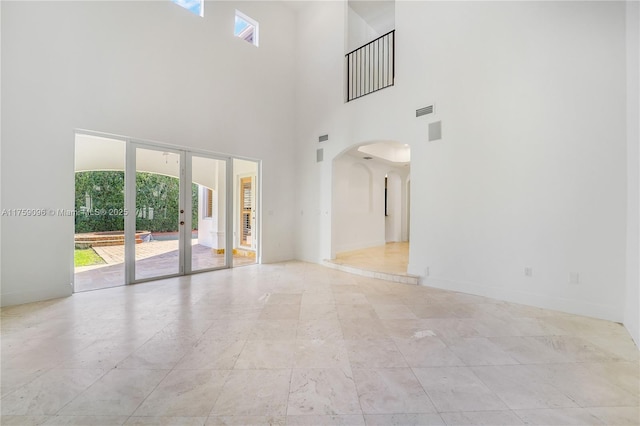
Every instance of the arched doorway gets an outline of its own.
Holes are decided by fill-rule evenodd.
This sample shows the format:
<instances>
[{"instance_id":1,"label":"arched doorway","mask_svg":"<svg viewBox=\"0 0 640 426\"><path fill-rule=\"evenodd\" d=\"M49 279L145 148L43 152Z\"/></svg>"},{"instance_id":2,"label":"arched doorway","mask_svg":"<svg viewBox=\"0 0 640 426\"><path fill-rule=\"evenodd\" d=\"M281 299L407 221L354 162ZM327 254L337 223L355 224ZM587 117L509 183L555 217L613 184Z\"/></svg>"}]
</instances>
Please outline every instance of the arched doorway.
<instances>
[{"instance_id":1,"label":"arched doorway","mask_svg":"<svg viewBox=\"0 0 640 426\"><path fill-rule=\"evenodd\" d=\"M332 261L356 266L350 258L359 258L361 265L375 272L392 272L405 275L408 262L408 252L409 226L408 222L409 198L407 192L407 185L410 169L410 149L408 145L393 141L373 141L354 145L337 156L333 160L332 215ZM395 260L391 262L388 256L395 256Z\"/></svg>"}]
</instances>

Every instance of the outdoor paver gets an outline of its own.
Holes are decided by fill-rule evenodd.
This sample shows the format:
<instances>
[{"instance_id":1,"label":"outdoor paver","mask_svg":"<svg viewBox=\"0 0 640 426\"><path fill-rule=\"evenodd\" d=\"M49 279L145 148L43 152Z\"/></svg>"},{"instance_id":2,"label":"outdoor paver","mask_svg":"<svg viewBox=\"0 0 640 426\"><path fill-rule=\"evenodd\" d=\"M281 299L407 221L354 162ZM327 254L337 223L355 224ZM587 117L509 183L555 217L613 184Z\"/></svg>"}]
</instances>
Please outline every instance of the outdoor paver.
<instances>
[{"instance_id":1,"label":"outdoor paver","mask_svg":"<svg viewBox=\"0 0 640 426\"><path fill-rule=\"evenodd\" d=\"M93 249L108 263L88 268L76 269L74 291L79 292L119 286L124 285L124 245L96 247ZM154 241L135 245L136 265L136 279L142 279L178 274L178 241L173 239L168 241ZM224 266L224 254L213 253L211 248L199 244L193 239L192 250L192 270L210 269ZM233 255L233 266L241 266L255 263L255 257Z\"/></svg>"}]
</instances>

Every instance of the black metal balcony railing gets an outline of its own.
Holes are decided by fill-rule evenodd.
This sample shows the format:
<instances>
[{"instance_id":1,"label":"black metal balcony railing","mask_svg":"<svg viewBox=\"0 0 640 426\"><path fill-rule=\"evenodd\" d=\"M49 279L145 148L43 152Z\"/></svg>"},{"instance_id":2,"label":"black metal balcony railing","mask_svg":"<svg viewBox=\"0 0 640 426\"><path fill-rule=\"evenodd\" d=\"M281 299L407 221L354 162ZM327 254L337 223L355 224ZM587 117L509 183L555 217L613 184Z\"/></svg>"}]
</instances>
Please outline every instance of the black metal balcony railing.
<instances>
[{"instance_id":1,"label":"black metal balcony railing","mask_svg":"<svg viewBox=\"0 0 640 426\"><path fill-rule=\"evenodd\" d=\"M347 64L347 102L388 87L394 85L394 79L395 47L394 40L395 30L393 30L345 55Z\"/></svg>"}]
</instances>

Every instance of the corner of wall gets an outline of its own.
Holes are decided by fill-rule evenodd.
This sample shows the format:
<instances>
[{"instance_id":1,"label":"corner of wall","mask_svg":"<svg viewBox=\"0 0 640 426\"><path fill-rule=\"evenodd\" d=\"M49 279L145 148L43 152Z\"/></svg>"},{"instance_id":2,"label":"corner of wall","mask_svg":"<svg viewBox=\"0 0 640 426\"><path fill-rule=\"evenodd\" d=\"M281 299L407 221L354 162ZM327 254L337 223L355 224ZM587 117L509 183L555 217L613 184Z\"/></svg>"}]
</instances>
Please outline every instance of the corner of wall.
<instances>
[{"instance_id":1,"label":"corner of wall","mask_svg":"<svg viewBox=\"0 0 640 426\"><path fill-rule=\"evenodd\" d=\"M640 210L640 149L639 145L640 133L640 101L639 97L640 87L640 4L636 1L626 1L626 23L627 101L627 213L627 248L626 287L624 321L624 325L631 335L638 347L640 347Z\"/></svg>"},{"instance_id":2,"label":"corner of wall","mask_svg":"<svg viewBox=\"0 0 640 426\"><path fill-rule=\"evenodd\" d=\"M2 139L3 141L2 132L2 120L1 101L0 104L0 170L5 169L2 166ZM0 211L2 211L2 207L3 203L1 194L5 192L2 189L2 175L0 172ZM2 271L2 245L0 240L0 271ZM1 294L2 284L2 275L0 272L0 307L2 304L2 298ZM2 14L2 9L4 3L0 2L0 26L1 28ZM3 219L4 218L0 217L0 235L2 235L2 227ZM1 75L1 71L2 67L0 66L0 83L2 80ZM0 47L1 45L1 40L2 36L0 30ZM0 85L0 100L2 90ZM0 55L0 63L1 65L2 59Z\"/></svg>"},{"instance_id":3,"label":"corner of wall","mask_svg":"<svg viewBox=\"0 0 640 426\"><path fill-rule=\"evenodd\" d=\"M62 287L57 287L53 289L50 288L24 291L20 292L4 293L0 296L0 307L4 307L42 301L67 297L72 295L71 287L66 288Z\"/></svg>"}]
</instances>

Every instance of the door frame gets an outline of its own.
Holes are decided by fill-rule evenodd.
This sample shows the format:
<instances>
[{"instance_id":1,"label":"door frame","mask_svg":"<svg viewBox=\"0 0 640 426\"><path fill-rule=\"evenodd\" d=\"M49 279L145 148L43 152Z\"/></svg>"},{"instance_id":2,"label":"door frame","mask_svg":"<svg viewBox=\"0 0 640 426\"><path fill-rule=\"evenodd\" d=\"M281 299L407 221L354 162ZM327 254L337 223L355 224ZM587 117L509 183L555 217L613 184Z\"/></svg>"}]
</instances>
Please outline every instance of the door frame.
<instances>
[{"instance_id":1,"label":"door frame","mask_svg":"<svg viewBox=\"0 0 640 426\"><path fill-rule=\"evenodd\" d=\"M189 150L184 152L186 154L184 186L181 182L181 189L184 189L185 195L184 200L185 214L183 230L185 234L185 238L180 245L183 254L184 268L182 275L189 275L196 273L229 268L232 267L233 252L232 254L233 238L232 232L229 232L229 218L231 218L233 213L233 203L229 201L229 196L233 194L233 184L232 180L233 166L233 158L228 156L223 156L211 154L205 154ZM225 256L225 262L224 266L201 269L192 272L192 265L191 258L192 254L191 233L193 227L192 220L192 198L185 193L191 194L191 184L193 183L192 168L194 156L213 160L224 161L225 167ZM188 239L186 236L188 232Z\"/></svg>"},{"instance_id":2,"label":"door frame","mask_svg":"<svg viewBox=\"0 0 640 426\"><path fill-rule=\"evenodd\" d=\"M257 183L258 179L256 174L252 173L243 173L237 175L237 180L236 182L238 190L237 192L238 198L237 206L239 211L240 217L236 217L234 221L237 220L237 230L238 235L237 242L237 247L256 251L257 256L257 249L259 240L257 234L258 212L257 210L259 201ZM242 230L243 226L241 218L242 210L240 207L242 203L242 179L251 178L252 206L251 228L252 232L252 240L251 244L247 246L242 244Z\"/></svg>"},{"instance_id":3,"label":"door frame","mask_svg":"<svg viewBox=\"0 0 640 426\"><path fill-rule=\"evenodd\" d=\"M185 230L186 226L185 216L191 213L185 206L186 193L191 191L186 191L185 159L187 151L168 147L133 141L128 141L125 157L125 209L130 213L125 216L125 284L143 282L185 275L185 264L186 256L184 248L186 236ZM179 240L178 245L178 272L174 274L161 275L148 278L136 279L135 241L137 210L136 204L137 190L136 186L137 166L137 149L168 152L179 155L180 160L179 183L178 207L181 211L178 218L181 223L178 227Z\"/></svg>"},{"instance_id":4,"label":"door frame","mask_svg":"<svg viewBox=\"0 0 640 426\"><path fill-rule=\"evenodd\" d=\"M262 161L255 158L232 155L184 146L83 129L74 129L74 134L81 134L123 141L125 145L125 189L124 206L129 212L124 221L125 239L124 285L129 285L144 282L229 268L233 268L233 235L234 231L233 208L233 179L234 175L233 164L233 159L255 162L257 166L254 191L257 198L255 205L257 218L261 218L261 187ZM136 165L136 151L138 147L154 150L168 151L180 154L181 167L180 176L180 199L179 204L184 207L184 226L179 230L180 263L179 272L174 274L135 280L135 243L136 211L135 207ZM225 161L226 167L226 181L225 188L227 200L225 212L227 216L225 226L225 266L192 271L190 259L186 256L191 254L191 234L188 239L186 231L192 226L191 213L192 204L190 194L192 156L198 156ZM256 247L256 263L261 263L261 251L262 247L261 226L256 219L255 230L258 240ZM72 276L75 291L75 272Z\"/></svg>"}]
</instances>

